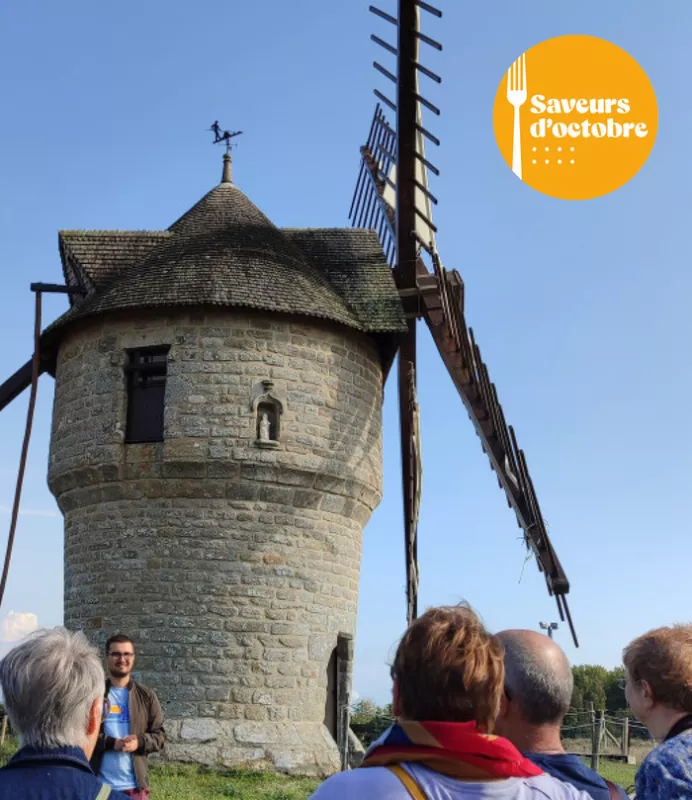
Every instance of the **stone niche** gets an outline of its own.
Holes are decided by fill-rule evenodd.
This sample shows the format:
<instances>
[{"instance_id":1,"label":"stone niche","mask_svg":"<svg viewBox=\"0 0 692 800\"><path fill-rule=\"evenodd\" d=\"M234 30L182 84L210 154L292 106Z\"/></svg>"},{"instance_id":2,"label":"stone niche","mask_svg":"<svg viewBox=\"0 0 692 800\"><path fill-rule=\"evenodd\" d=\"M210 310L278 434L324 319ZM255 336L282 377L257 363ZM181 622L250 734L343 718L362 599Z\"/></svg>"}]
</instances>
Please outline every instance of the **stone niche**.
<instances>
[{"instance_id":1,"label":"stone niche","mask_svg":"<svg viewBox=\"0 0 692 800\"><path fill-rule=\"evenodd\" d=\"M266 379L260 382L259 391L256 390L251 404L256 435L255 446L266 449L273 449L279 446L281 431L281 418L284 411L284 404L275 392L273 380Z\"/></svg>"}]
</instances>

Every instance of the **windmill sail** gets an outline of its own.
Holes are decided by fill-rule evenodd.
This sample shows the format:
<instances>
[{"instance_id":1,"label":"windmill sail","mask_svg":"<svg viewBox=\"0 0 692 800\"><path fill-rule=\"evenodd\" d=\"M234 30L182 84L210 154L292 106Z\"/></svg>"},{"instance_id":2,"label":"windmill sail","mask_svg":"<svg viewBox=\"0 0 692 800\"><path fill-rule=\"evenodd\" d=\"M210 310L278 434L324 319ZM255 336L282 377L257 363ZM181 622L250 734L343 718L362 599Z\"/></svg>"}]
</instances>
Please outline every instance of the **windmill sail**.
<instances>
[{"instance_id":1,"label":"windmill sail","mask_svg":"<svg viewBox=\"0 0 692 800\"><path fill-rule=\"evenodd\" d=\"M430 191L429 186L428 168L425 164L425 140L423 135L420 131L416 131L416 153L420 157L416 159L415 168L416 184L414 190L414 200L416 216L415 223L415 232L418 242L431 254L437 251L435 238L436 228L433 222L433 196ZM397 202L396 179L396 163L392 163L384 185L382 199L396 214ZM417 101L417 115L418 123L422 126L423 120L421 104Z\"/></svg>"},{"instance_id":2,"label":"windmill sail","mask_svg":"<svg viewBox=\"0 0 692 800\"><path fill-rule=\"evenodd\" d=\"M402 301L410 319L409 332L402 337L399 358L399 384L408 606L410 620L415 615L418 588L417 525L420 496L420 434L415 399L415 320L424 318L495 473L524 535L524 539L546 581L548 592L556 598L560 618L568 621L576 645L577 640L566 599L570 584L549 538L523 451L519 448L513 428L508 425L479 348L465 318L463 281L457 271L445 269L437 250L432 208L437 202L429 190L428 172L439 175L437 168L426 158L424 139L439 146L439 140L423 126L423 107L439 115L439 110L419 93L418 74L439 83L441 78L418 61L419 41L441 51L442 45L420 32L420 9L440 18L442 12L421 0L398 0L398 18L371 6L372 13L398 28L398 48L373 35L372 40L397 57L397 76L376 62L374 67L397 85L397 103L376 89L375 94L383 104L397 113L396 128L390 125L381 105L377 105L367 142L361 149L362 162L350 213L353 226L369 225L377 230L388 262L392 265ZM421 258L421 248L426 249L432 263L432 272Z\"/></svg>"}]
</instances>

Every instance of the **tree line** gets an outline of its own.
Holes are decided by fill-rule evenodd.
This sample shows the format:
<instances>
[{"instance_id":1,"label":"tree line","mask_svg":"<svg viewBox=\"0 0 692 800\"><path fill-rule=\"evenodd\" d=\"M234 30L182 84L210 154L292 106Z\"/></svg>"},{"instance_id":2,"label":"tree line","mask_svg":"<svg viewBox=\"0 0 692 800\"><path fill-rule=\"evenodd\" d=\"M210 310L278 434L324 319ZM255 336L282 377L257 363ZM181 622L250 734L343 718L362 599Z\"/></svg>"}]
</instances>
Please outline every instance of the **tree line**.
<instances>
[{"instance_id":1,"label":"tree line","mask_svg":"<svg viewBox=\"0 0 692 800\"><path fill-rule=\"evenodd\" d=\"M590 703L596 713L604 712L608 718L629 716L624 689L624 668L620 667L609 670L599 665L580 665L572 667L574 683L570 712L566 721L564 735L568 737L579 738L585 735L583 728L590 723ZM363 698L352 704L351 723L355 732L367 733L366 739L376 736L388 727L393 717L391 704L379 705L369 698ZM634 728L632 736L646 735Z\"/></svg>"}]
</instances>

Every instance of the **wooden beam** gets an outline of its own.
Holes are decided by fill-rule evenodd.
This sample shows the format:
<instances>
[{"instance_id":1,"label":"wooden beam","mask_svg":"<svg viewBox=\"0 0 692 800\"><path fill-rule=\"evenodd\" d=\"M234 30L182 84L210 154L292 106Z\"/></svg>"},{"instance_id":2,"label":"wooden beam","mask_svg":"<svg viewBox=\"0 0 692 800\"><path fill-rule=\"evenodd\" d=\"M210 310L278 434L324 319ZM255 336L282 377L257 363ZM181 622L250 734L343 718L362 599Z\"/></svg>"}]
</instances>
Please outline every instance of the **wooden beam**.
<instances>
[{"instance_id":1,"label":"wooden beam","mask_svg":"<svg viewBox=\"0 0 692 800\"><path fill-rule=\"evenodd\" d=\"M32 372L32 361L29 360L7 380L0 386L0 411L11 402L31 384Z\"/></svg>"},{"instance_id":2,"label":"wooden beam","mask_svg":"<svg viewBox=\"0 0 692 800\"><path fill-rule=\"evenodd\" d=\"M415 191L417 110L416 97L416 67L418 52L418 17L415 0L398 0L398 48L396 154L396 263L394 275L399 292L416 288L418 248L414 235L416 227ZM418 574L417 558L416 479L418 471L417 454L413 446L413 413L412 401L416 394L416 331L417 315L408 315L408 332L402 338L399 351L398 372L398 383L402 472L402 480L407 587L407 616L409 625L417 616Z\"/></svg>"},{"instance_id":3,"label":"wooden beam","mask_svg":"<svg viewBox=\"0 0 692 800\"><path fill-rule=\"evenodd\" d=\"M21 367L8 379L0 386L0 411L8 405L27 388L31 385L32 375L32 360L30 360ZM39 367L39 375L47 371L49 365L47 359L42 356Z\"/></svg>"}]
</instances>

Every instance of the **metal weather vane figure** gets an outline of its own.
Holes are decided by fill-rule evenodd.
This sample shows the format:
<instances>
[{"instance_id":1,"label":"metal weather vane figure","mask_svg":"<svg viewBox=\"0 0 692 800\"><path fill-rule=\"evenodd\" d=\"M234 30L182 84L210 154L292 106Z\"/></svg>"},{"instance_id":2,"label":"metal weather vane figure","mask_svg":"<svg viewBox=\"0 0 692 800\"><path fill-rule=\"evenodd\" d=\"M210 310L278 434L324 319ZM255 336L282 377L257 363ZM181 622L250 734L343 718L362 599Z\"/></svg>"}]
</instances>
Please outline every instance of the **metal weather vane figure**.
<instances>
[{"instance_id":1,"label":"metal weather vane figure","mask_svg":"<svg viewBox=\"0 0 692 800\"><path fill-rule=\"evenodd\" d=\"M217 119L211 126L209 130L213 132L215 137L213 144L223 143L222 142L226 144L226 152L229 153L232 146L231 139L243 133L242 131L235 131L231 132L227 130L222 131Z\"/></svg>"}]
</instances>

